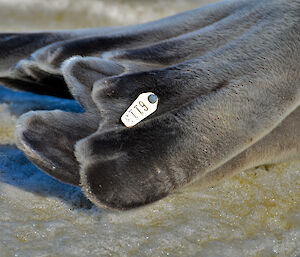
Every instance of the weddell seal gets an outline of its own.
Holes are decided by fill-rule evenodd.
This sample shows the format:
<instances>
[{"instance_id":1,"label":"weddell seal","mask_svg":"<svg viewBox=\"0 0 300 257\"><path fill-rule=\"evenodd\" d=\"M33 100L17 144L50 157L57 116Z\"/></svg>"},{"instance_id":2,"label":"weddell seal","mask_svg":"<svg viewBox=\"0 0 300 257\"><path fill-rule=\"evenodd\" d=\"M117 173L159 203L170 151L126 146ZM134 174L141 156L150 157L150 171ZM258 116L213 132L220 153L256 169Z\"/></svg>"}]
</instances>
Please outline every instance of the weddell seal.
<instances>
[{"instance_id":1,"label":"weddell seal","mask_svg":"<svg viewBox=\"0 0 300 257\"><path fill-rule=\"evenodd\" d=\"M221 2L149 23L134 26L37 33L8 33L0 35L0 81L5 85L24 90L63 97L74 97L85 109L85 113L70 113L58 110L29 112L21 117L17 125L17 134L18 145L32 162L52 176L64 182L81 186L87 197L98 206L119 209L129 209L153 202L186 185L196 183L211 185L235 173L258 165L272 163L300 157L300 0L231 0ZM151 92L158 97L159 102L156 111L129 129L119 119L129 107L142 93Z\"/></svg>"}]
</instances>

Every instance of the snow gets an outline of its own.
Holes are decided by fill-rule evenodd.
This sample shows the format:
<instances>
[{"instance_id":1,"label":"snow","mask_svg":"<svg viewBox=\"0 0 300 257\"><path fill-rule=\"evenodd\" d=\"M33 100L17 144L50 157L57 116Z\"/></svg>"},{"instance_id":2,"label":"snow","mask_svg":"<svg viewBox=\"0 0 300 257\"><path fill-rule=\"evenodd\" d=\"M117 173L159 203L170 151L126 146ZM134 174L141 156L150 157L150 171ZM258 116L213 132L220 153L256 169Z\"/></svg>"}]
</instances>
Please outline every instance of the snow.
<instances>
[{"instance_id":1,"label":"snow","mask_svg":"<svg viewBox=\"0 0 300 257\"><path fill-rule=\"evenodd\" d=\"M23 257L60 256L176 256L256 256L269 257L273 256L292 257L300 256L300 160L273 165L264 166L242 172L212 188L187 188L149 206L132 211L116 212L99 209L87 200L79 188L58 182L41 171L28 161L21 151L15 147L14 128L16 120L21 114L30 110L47 110L58 109L77 112L82 110L74 100L63 100L52 97L12 91L0 86L0 257L17 256ZM40 2L36 0L27 1L15 0L6 1L0 0L0 29L5 30L19 30L61 28L71 28L82 24L88 26L95 24L113 24L124 21L131 23L160 17L183 9L182 1L156 1L102 1L90 0L85 2L73 1L54 1ZM82 3L83 18L71 20L71 16L80 12L80 3ZM198 1L185 1L186 9L194 7ZM62 18L48 23L47 20L56 15ZM99 17L109 9L112 12L105 17ZM149 14L139 15L150 8ZM33 18L42 19L37 23ZM6 9L6 16L2 16Z\"/></svg>"}]
</instances>

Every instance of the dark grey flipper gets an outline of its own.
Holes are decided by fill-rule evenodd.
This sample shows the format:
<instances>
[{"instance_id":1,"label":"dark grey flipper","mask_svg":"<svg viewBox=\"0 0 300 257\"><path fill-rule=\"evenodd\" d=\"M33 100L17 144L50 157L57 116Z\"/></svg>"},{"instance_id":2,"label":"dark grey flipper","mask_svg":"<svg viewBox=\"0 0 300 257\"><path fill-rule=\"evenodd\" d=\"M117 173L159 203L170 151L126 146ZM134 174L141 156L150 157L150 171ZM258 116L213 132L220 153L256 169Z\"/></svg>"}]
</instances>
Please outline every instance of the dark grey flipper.
<instances>
[{"instance_id":1,"label":"dark grey flipper","mask_svg":"<svg viewBox=\"0 0 300 257\"><path fill-rule=\"evenodd\" d=\"M22 116L19 120L17 127L16 134L19 148L21 148L31 161L43 170L60 181L76 185L80 185L79 168L79 164L74 155L74 146L78 140L88 136L96 131L100 121L100 116L98 111L92 101L90 95L92 85L95 80L110 75L117 74L123 71L121 66L107 61L100 61L95 58L77 58L69 59L64 65L63 69L66 82L69 86L70 91L76 100L85 108L86 112L77 114L60 111L42 111L30 112Z\"/></svg>"},{"instance_id":2,"label":"dark grey flipper","mask_svg":"<svg viewBox=\"0 0 300 257\"><path fill-rule=\"evenodd\" d=\"M219 167L248 148L268 134L300 105L300 67L297 61L300 57L300 33L299 29L300 13L295 15L295 9L291 9L288 23L283 16L265 15L259 23L248 33L222 47L208 53L209 59L205 56L165 69L121 76L102 80L95 84L93 90L93 98L101 112L105 114L107 132L100 129L94 134L78 142L76 146L76 156L81 164L81 178L84 189L89 198L101 206L124 209L132 208L155 201L200 176ZM152 91L160 97L160 103L156 114L131 129L112 127L119 123L119 117L140 93ZM200 91L208 85L213 87L204 95Z\"/></svg>"},{"instance_id":3,"label":"dark grey flipper","mask_svg":"<svg viewBox=\"0 0 300 257\"><path fill-rule=\"evenodd\" d=\"M81 29L70 31L55 31L43 32L21 33L4 33L0 34L0 82L10 87L22 90L34 92L42 94L47 94L65 97L71 97L60 73L55 73L45 70L39 68L36 62L34 62L32 54L36 52L43 51L44 47L55 44L71 40L99 35L105 35L108 33L112 33L120 28L98 28L96 29Z\"/></svg>"},{"instance_id":4,"label":"dark grey flipper","mask_svg":"<svg viewBox=\"0 0 300 257\"><path fill-rule=\"evenodd\" d=\"M26 155L29 159L45 172L57 179L63 182L78 185L80 184L79 169L79 165L73 153L74 151L74 144L79 140L94 132L95 130L87 125L91 122L85 114L74 114L56 110L58 111L48 111L30 112L22 116L18 121L16 133L18 142L18 146Z\"/></svg>"},{"instance_id":5,"label":"dark grey flipper","mask_svg":"<svg viewBox=\"0 0 300 257\"><path fill-rule=\"evenodd\" d=\"M186 12L163 19L159 21L150 22L145 24L118 28L111 28L89 29L73 31L18 34L0 34L0 82L11 87L43 94L49 94L64 97L71 97L62 78L60 69L63 61L75 55L88 56L100 56L106 51L120 49L126 49L145 45L178 36L205 27L226 17L232 12L248 4L245 0L237 2L230 0L217 4L213 4L206 7Z\"/></svg>"},{"instance_id":6,"label":"dark grey flipper","mask_svg":"<svg viewBox=\"0 0 300 257\"><path fill-rule=\"evenodd\" d=\"M94 67L101 70L103 62L93 58L90 63L79 66L74 69L68 67L76 58L66 62L63 71L73 93L86 109L88 120L78 120L79 126L69 126L71 135L79 135L75 148L75 156L80 165L80 181L87 196L97 205L119 209L127 209L144 205L160 199L168 194L201 177L211 174L223 165L240 165L236 163L229 164L236 157L251 149L255 144L270 134L298 108L300 103L300 46L300 6L297 0L280 1L264 0L247 2L243 0L244 12L237 14L252 18L232 20L232 27L241 25L242 33L238 33L233 36L226 34L223 43L206 46L209 50L197 55L187 55L182 63L182 55L171 60L172 65L168 67L168 62L157 60L155 56L160 57L152 43L164 43L166 36L161 34L166 25L171 32L169 21L175 24L174 31L179 31L177 24L171 18L156 22L153 30L147 25L140 26L135 37L130 37L125 33L126 41L114 42L120 35L106 37L111 46L107 44L91 54L99 54L114 61L106 63L109 68L109 77L91 75L92 82L88 82L81 71L89 71ZM139 94L148 91L154 92L159 98L159 104L156 112L129 130L120 123L120 117ZM35 56L35 60L42 69L55 73L62 56L67 56L80 47L87 46L88 51L93 51L90 46L99 41L90 41L86 39L71 41L67 48L59 48L58 55L50 46L41 60ZM54 156L41 147L42 135L47 135L48 130L43 128L44 132L35 138L34 133L28 137L35 144L29 144L30 151L49 156L48 167L55 158L66 153L65 145L72 145L75 139L66 144L54 138L46 143L59 151ZM49 124L50 132L58 129L62 135L68 132L63 124L73 124L75 117L59 119L57 127ZM274 134L280 144L275 152L257 162L269 162L282 146L289 156L298 144L288 147ZM186 29L194 26L189 23L197 18L183 14L176 17L181 17L185 25L180 35L190 33ZM87 136L78 132L83 121L85 127L92 125L95 132ZM143 40L148 36L147 32L157 32L158 36L146 46ZM59 116L53 112L53 119L47 117L42 126L47 127L48 122L53 123ZM212 38L218 38L215 34L220 32L217 22L211 29ZM25 134L34 126L26 125L26 120L20 123ZM224 2L200 11L204 12L213 8L222 12L218 7L230 2ZM187 47L194 49L193 41L187 40ZM119 50L127 55L116 55L111 51ZM172 44L167 44L165 51L175 49ZM151 55L145 59L143 54L148 51ZM44 120L37 115L37 123ZM94 123L101 120L98 129ZM229 3L234 7L239 1ZM155 69L148 69L154 63ZM251 158L245 164L251 164ZM55 174L59 178L65 175ZM138 36L143 41L137 42ZM231 9L232 13L240 11ZM67 159L74 158L72 154ZM110 52L103 52L104 48Z\"/></svg>"},{"instance_id":7,"label":"dark grey flipper","mask_svg":"<svg viewBox=\"0 0 300 257\"><path fill-rule=\"evenodd\" d=\"M69 95L66 89L64 81L60 77L45 75L45 71L35 75L35 78L29 75L23 76L16 75L14 70L16 65L20 62L20 60L29 58L32 52L51 43L64 40L71 38L71 33L61 33L57 32L53 33L49 32L44 32L40 33L10 33L0 34L0 82L7 86L23 90L48 94L48 92L53 95L61 95L65 96ZM45 84L47 85L52 84L57 85L45 89L41 86Z\"/></svg>"}]
</instances>

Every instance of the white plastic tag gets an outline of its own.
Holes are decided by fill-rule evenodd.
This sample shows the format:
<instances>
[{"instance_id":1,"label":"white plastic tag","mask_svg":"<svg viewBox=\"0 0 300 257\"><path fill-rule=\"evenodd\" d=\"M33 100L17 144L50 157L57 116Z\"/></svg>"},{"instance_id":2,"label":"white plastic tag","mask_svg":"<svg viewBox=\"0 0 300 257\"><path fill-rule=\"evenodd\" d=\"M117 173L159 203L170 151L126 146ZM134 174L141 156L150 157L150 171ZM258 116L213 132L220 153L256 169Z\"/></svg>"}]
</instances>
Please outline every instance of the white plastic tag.
<instances>
[{"instance_id":1,"label":"white plastic tag","mask_svg":"<svg viewBox=\"0 0 300 257\"><path fill-rule=\"evenodd\" d=\"M158 102L158 98L155 94L151 92L146 92L148 93L143 93L138 96L138 97L131 105L122 116L121 120L127 128L128 127L132 127L137 124L144 119L157 110Z\"/></svg>"}]
</instances>

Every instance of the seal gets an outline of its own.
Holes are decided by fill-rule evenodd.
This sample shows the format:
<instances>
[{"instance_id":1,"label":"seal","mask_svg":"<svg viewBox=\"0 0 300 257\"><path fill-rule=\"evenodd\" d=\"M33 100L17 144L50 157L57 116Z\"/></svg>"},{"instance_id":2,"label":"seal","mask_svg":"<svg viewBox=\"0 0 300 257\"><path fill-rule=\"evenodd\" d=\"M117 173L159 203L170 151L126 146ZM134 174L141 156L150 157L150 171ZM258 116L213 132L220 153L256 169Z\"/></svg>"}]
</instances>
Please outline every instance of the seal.
<instances>
[{"instance_id":1,"label":"seal","mask_svg":"<svg viewBox=\"0 0 300 257\"><path fill-rule=\"evenodd\" d=\"M61 111L37 111L28 113L21 117L17 125L16 133L18 145L33 162L47 173L64 182L81 186L88 198L98 206L116 209L130 209L154 202L185 186L197 183L205 186L214 184L239 171L260 165L277 162L300 157L300 7L300 0L240 0L228 0L145 24L118 28L92 29L74 31L0 35L0 80L11 87L64 97L71 95L84 107L86 113L69 113ZM138 96L150 91L158 97L159 103L157 110L134 126L127 128L119 119Z\"/></svg>"}]
</instances>

